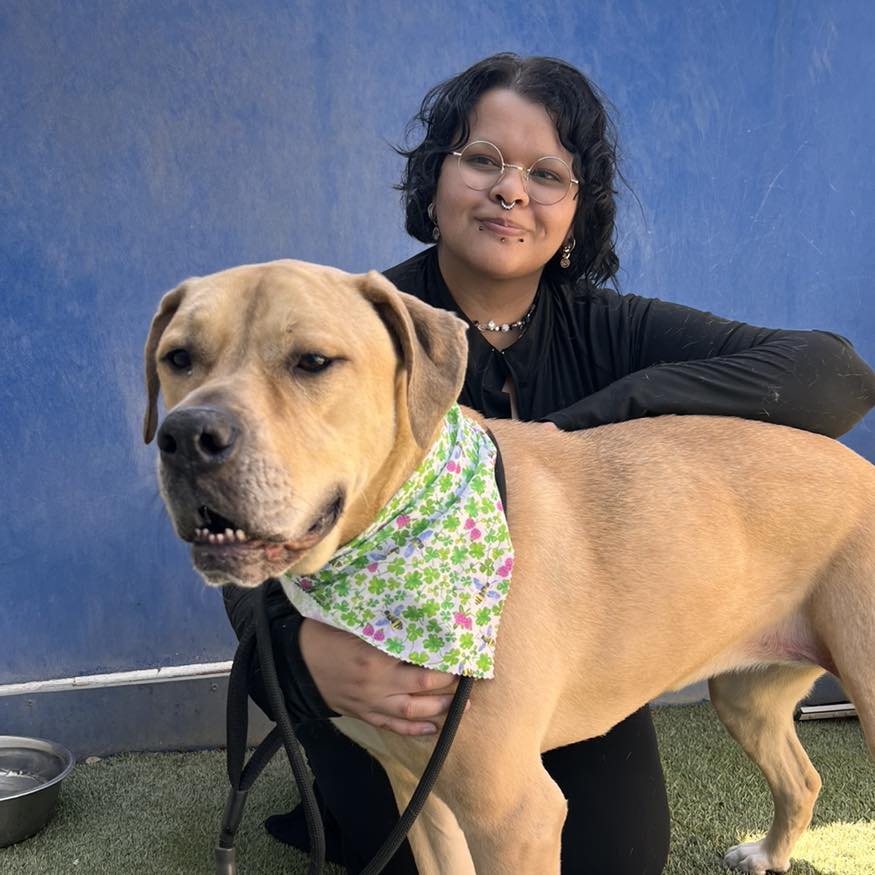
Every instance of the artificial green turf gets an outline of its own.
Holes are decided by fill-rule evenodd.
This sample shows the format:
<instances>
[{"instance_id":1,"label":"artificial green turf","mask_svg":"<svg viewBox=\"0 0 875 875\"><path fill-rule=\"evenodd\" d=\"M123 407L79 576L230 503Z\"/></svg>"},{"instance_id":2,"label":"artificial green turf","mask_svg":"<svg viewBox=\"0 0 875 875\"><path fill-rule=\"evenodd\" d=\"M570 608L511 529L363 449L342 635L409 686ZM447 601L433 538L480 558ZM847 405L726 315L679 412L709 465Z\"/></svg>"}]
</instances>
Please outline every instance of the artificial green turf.
<instances>
[{"instance_id":1,"label":"artificial green turf","mask_svg":"<svg viewBox=\"0 0 875 875\"><path fill-rule=\"evenodd\" d=\"M723 872L722 855L728 846L761 838L768 829L772 813L772 800L760 773L728 735L708 704L687 707L654 709L654 714L666 776L672 815L672 850L666 875L708 875ZM869 755L857 720L829 720L797 724L801 741L822 778L823 786L809 831L800 840L793 851L792 875L875 875L875 763Z\"/></svg>"},{"instance_id":2,"label":"artificial green turf","mask_svg":"<svg viewBox=\"0 0 875 875\"><path fill-rule=\"evenodd\" d=\"M178 754L129 754L77 766L65 783L56 817L42 833L16 846L0 850L0 873L45 875L147 873L158 875L211 875L212 851L225 797L224 755L218 752ZM771 802L759 774L726 734L707 704L655 709L673 817L671 858L664 875L709 875L724 872L721 861L726 846L760 836L768 826ZM875 765L868 756L857 721L826 721L799 725L802 741L825 782L812 827L798 844L794 856L793 875L875 875ZM278 755L253 788L238 840L238 860L241 875L305 874L306 858L273 842L260 825L268 814L288 809L296 800L287 763ZM339 875L340 869L328 866L325 875Z\"/></svg>"}]
</instances>

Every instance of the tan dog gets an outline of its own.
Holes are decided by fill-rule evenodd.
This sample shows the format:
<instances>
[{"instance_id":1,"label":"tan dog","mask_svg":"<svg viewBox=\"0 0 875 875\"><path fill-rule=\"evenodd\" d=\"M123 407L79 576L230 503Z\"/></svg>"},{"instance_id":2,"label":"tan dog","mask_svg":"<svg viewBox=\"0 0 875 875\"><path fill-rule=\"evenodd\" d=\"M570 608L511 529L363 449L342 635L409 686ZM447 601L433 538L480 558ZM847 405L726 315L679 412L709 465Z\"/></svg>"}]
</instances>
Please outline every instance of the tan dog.
<instances>
[{"instance_id":1,"label":"tan dog","mask_svg":"<svg viewBox=\"0 0 875 875\"><path fill-rule=\"evenodd\" d=\"M517 557L502 623L495 680L478 682L448 761L411 838L420 873L558 874L566 801L541 764L540 752L603 733L661 692L709 677L712 701L727 728L762 770L774 796L775 818L765 839L730 850L726 862L748 872L785 871L792 847L809 823L821 781L795 736L792 709L826 667L837 672L858 710L869 748L875 752L875 467L832 439L782 427L725 418L689 417L647 419L575 433L544 434L539 427L512 421L490 421L508 472L509 522ZM423 457L464 379L466 348L463 322L398 292L380 275L353 276L328 268L289 261L242 267L186 282L163 298L146 345L147 443L156 433L159 385L169 411L159 433L161 489L180 538L193 543L194 565L209 582L254 586L287 570L310 574L365 527ZM381 759L401 805L405 805L434 743L432 739L401 737L348 718L338 724Z\"/></svg>"}]
</instances>

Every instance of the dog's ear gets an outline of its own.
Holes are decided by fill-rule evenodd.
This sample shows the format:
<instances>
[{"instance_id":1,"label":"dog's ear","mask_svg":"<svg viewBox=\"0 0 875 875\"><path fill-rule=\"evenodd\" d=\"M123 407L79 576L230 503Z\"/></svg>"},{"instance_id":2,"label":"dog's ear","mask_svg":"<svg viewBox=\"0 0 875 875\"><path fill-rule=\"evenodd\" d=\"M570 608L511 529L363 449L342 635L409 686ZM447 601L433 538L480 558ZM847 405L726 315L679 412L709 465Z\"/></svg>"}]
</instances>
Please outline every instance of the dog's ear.
<instances>
[{"instance_id":1,"label":"dog's ear","mask_svg":"<svg viewBox=\"0 0 875 875\"><path fill-rule=\"evenodd\" d=\"M158 309L152 320L144 351L145 363L145 382L147 397L147 406L144 418L143 432L144 442L148 444L154 437L157 427L157 401L160 387L157 369L156 353L162 334L176 312L185 294L187 284L184 283L163 296Z\"/></svg>"},{"instance_id":2,"label":"dog's ear","mask_svg":"<svg viewBox=\"0 0 875 875\"><path fill-rule=\"evenodd\" d=\"M399 343L407 375L407 403L412 435L420 446L426 447L445 412L457 399L464 381L467 359L466 324L450 312L429 306L413 296L401 292L380 273L371 271L361 278L361 287L364 295L374 306Z\"/></svg>"}]
</instances>

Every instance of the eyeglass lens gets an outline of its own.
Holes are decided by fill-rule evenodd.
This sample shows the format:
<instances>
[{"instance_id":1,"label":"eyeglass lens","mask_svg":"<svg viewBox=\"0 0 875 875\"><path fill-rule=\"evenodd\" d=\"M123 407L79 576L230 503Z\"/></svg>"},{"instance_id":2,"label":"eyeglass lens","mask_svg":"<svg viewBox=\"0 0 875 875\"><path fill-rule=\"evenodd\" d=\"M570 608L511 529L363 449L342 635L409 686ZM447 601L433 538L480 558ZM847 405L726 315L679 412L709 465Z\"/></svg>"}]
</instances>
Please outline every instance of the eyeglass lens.
<instances>
[{"instance_id":1,"label":"eyeglass lens","mask_svg":"<svg viewBox=\"0 0 875 875\"><path fill-rule=\"evenodd\" d=\"M571 186L573 177L570 168L561 158L547 156L537 160L527 172L522 171L523 181L529 196L534 201L543 205L555 204L564 198ZM463 182L470 188L476 190L491 189L510 165L505 165L501 153L496 146L485 141L473 141L466 145L458 155L460 170Z\"/></svg>"}]
</instances>

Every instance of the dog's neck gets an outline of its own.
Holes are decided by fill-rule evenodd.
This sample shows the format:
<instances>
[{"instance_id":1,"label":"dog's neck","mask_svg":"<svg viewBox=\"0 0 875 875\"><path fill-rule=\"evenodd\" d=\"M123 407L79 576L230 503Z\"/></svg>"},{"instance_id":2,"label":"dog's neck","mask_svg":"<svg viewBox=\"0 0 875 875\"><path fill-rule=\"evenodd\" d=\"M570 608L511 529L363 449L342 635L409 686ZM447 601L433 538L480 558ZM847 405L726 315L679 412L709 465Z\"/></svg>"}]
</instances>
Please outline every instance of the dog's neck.
<instances>
[{"instance_id":1,"label":"dog's neck","mask_svg":"<svg viewBox=\"0 0 875 875\"><path fill-rule=\"evenodd\" d=\"M497 448L488 435L454 405L443 418L431 449L360 534L342 546L320 570L307 574L285 573L283 588L302 615L348 631L396 658L442 671L487 678L493 675L495 638L513 564L513 550L495 475ZM428 638L423 640L424 620L428 620Z\"/></svg>"},{"instance_id":2,"label":"dog's neck","mask_svg":"<svg viewBox=\"0 0 875 875\"><path fill-rule=\"evenodd\" d=\"M365 529L419 466L430 452L443 426L443 415L437 422L427 446L423 447L416 442L406 419L399 422L393 449L361 494L350 505L347 512L340 544L347 543L362 533Z\"/></svg>"}]
</instances>

